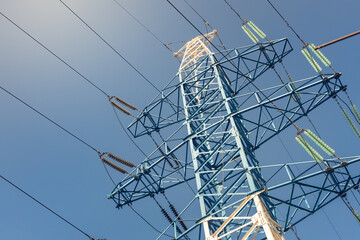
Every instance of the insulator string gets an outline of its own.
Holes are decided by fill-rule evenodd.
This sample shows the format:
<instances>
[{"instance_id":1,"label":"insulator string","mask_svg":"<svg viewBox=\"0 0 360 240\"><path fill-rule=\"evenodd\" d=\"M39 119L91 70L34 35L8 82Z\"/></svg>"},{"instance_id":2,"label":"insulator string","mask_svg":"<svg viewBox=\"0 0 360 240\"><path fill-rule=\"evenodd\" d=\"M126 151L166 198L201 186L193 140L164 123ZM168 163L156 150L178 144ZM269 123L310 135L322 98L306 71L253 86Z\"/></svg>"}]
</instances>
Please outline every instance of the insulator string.
<instances>
[{"instance_id":1,"label":"insulator string","mask_svg":"<svg viewBox=\"0 0 360 240\"><path fill-rule=\"evenodd\" d=\"M164 196L169 205L169 207L173 213L174 215L179 221L183 229L186 231L188 228L178 213L174 206L169 200L166 196L164 192L163 194Z\"/></svg>"},{"instance_id":2,"label":"insulator string","mask_svg":"<svg viewBox=\"0 0 360 240\"><path fill-rule=\"evenodd\" d=\"M107 159L103 157L101 157L101 161L109 166L114 169L120 172L121 173L125 174L129 174L126 170L118 166Z\"/></svg>"},{"instance_id":3,"label":"insulator string","mask_svg":"<svg viewBox=\"0 0 360 240\"><path fill-rule=\"evenodd\" d=\"M173 224L174 222L168 213L159 203L155 198L154 196L153 198L154 200L161 210L161 212L163 215L167 220L170 224ZM176 231L180 234L182 234L182 232L180 228L176 225L175 227Z\"/></svg>"},{"instance_id":4,"label":"insulator string","mask_svg":"<svg viewBox=\"0 0 360 240\"><path fill-rule=\"evenodd\" d=\"M116 101L117 101L123 105L133 110L137 110L139 111L137 108L124 100L119 98L119 97L116 96L114 97Z\"/></svg>"},{"instance_id":5,"label":"insulator string","mask_svg":"<svg viewBox=\"0 0 360 240\"><path fill-rule=\"evenodd\" d=\"M127 166L132 168L137 167L134 164L126 160L111 153L107 153L107 156L120 163Z\"/></svg>"}]
</instances>

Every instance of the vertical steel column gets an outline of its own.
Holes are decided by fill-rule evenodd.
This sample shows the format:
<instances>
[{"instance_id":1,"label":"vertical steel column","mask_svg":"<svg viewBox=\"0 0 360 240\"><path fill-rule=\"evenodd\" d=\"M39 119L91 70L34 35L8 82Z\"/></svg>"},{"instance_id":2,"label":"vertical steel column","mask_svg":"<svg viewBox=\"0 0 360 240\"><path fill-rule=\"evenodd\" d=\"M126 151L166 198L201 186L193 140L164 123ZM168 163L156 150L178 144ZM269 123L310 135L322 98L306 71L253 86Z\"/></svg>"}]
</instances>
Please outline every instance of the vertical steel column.
<instances>
[{"instance_id":1,"label":"vertical steel column","mask_svg":"<svg viewBox=\"0 0 360 240\"><path fill-rule=\"evenodd\" d=\"M190 124L188 120L189 120L189 114L185 95L184 84L182 84L181 89L183 102L184 109L188 134L191 134L192 132ZM194 170L198 169L197 155L198 155L196 151L195 150L194 145L192 141L189 141L192 159L193 161ZM201 215L202 217L206 216L206 212L204 199L202 195L198 195L199 198ZM200 173L195 171L195 179L198 191L202 186L200 177ZM204 222L203 225L205 235L205 239L206 239L210 237L210 231L209 227L208 222ZM180 67L179 74L179 79L181 83L183 83L181 69Z\"/></svg>"},{"instance_id":2,"label":"vertical steel column","mask_svg":"<svg viewBox=\"0 0 360 240\"><path fill-rule=\"evenodd\" d=\"M254 177L250 174L249 170L250 165L247 158L243 145L241 141L241 136L236 124L233 116L231 115L230 119L231 125L231 129L232 133L235 138L237 145L240 150L240 155L243 167L248 170L246 173L247 181L252 192L258 190L255 184ZM216 77L222 96L225 101L226 110L229 115L233 113L230 107L229 102L230 99L228 98L223 85L223 81L221 78L216 65L217 62L215 58L213 52L209 56L212 62ZM263 228L266 236L268 240L275 240L279 239L279 234L273 231L273 230L268 219L263 217L259 223ZM257 194L254 198L254 202L256 207L258 216L264 216L267 211L262 201ZM284 240L283 236L280 237Z\"/></svg>"}]
</instances>

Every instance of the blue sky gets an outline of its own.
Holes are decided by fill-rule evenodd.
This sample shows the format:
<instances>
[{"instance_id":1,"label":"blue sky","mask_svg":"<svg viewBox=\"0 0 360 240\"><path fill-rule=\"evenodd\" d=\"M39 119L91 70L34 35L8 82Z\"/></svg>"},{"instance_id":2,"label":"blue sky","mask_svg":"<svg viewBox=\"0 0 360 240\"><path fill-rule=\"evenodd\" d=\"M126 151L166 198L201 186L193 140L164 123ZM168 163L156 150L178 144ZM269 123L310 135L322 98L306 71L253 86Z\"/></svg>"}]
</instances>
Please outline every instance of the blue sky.
<instances>
[{"instance_id":1,"label":"blue sky","mask_svg":"<svg viewBox=\"0 0 360 240\"><path fill-rule=\"evenodd\" d=\"M2 155L0 173L14 182L92 236L99 238L118 239L153 239L158 235L127 208L116 210L113 202L106 199L113 187L96 153L39 116L3 92L0 92L1 121L0 130L0 148ZM0 16L1 41L0 48L0 84L51 118L101 151L110 151L135 163L140 163L143 158L122 131L106 98L99 92L2 17ZM157 94L142 78L93 34L57 0L0 0L0 11L26 30L79 71L111 95L118 95L141 109ZM65 2L115 48L119 51L160 89L176 74L179 64L169 51L153 38L111 0L66 0ZM356 0L298 1L272 0L305 41L320 44L359 30L360 16L360 2ZM87 239L79 233L4 182L0 182L0 239L14 240L21 239ZM285 64L295 79L316 75L300 53L301 44L264 0L242 1L229 0L245 19L253 20L271 39L289 37L294 50L286 59ZM199 34L163 0L143 1L135 0L118 0L166 43L190 40ZM359 143L344 119L334 101L330 101L313 113L311 117L324 139L343 157L359 155ZM219 33L227 48L243 46L251 43L241 29L241 23L222 0L187 0ZM347 86L354 103L360 105L358 70L360 63L360 35L328 47L322 50L338 71L343 73L342 80ZM352 239L360 234L359 225L339 199L328 206L325 210L343 239ZM321 211L296 226L301 239L339 239ZM145 200L133 206L160 229L166 224L154 202ZM277 141L265 144L258 154L258 158L279 158L286 160L287 156ZM301 151L294 139L294 132L285 131L281 137L297 160L308 159L307 155ZM205 27L201 20L182 0L172 1L205 33ZM122 121L127 125L132 120L121 114ZM181 48L181 42L169 45L175 49ZM290 231L285 239L296 239ZM359 205L352 199L353 206L359 210ZM176 199L179 193L174 192L170 197ZM122 179L114 173L115 180ZM139 144L147 144L142 139Z\"/></svg>"}]
</instances>

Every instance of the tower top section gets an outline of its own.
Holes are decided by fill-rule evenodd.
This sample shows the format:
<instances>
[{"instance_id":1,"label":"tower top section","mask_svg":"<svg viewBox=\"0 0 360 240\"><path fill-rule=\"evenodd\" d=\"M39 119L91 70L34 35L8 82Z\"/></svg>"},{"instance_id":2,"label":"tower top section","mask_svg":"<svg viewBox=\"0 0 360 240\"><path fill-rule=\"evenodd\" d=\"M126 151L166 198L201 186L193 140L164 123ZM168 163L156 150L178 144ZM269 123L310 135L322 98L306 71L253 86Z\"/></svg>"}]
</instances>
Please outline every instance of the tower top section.
<instances>
[{"instance_id":1,"label":"tower top section","mask_svg":"<svg viewBox=\"0 0 360 240\"><path fill-rule=\"evenodd\" d=\"M204 35L202 35L198 36L185 44L180 50L175 53L174 54L175 57L179 57L183 56L182 63L181 61L180 71L185 68L190 64L192 63L196 63L198 59L210 53L210 51L208 47L210 45L210 41L218 34L217 30L213 30L213 31Z\"/></svg>"}]
</instances>

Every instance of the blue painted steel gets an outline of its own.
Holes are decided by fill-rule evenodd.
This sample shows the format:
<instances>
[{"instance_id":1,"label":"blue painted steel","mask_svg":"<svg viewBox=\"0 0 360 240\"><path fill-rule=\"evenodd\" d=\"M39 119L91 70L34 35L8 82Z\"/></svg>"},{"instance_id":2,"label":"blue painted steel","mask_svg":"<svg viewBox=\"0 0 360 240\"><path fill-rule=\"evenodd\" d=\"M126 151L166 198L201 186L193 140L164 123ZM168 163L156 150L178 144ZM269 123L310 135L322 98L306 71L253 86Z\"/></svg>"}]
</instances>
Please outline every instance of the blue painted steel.
<instances>
[{"instance_id":1,"label":"blue painted steel","mask_svg":"<svg viewBox=\"0 0 360 240\"><path fill-rule=\"evenodd\" d=\"M149 104L128 128L134 137L150 136L161 144L133 172L119 183L109 196L119 208L148 197L152 197L183 184L187 183L197 187L196 194L180 214L189 228L178 235L174 226L180 226L178 218L165 229L164 233L173 235L175 239L182 239L186 236L192 239L202 239L201 228L201 220L211 217L228 216L249 194L265 189L269 190L261 194L261 198L274 220L278 221L285 231L352 188L359 185L360 177L351 166L359 164L360 158L351 158L346 165L336 160L325 160L332 169L324 170L314 161L289 164L281 164L266 166L255 157L255 150L288 127L303 117L345 88L340 79L340 74L317 76L289 83L279 84L276 77L269 75L267 71L281 61L292 49L287 39L280 39L272 42L224 51L220 53L210 54L181 70L153 101ZM257 211L252 200L238 215L251 216ZM222 223L223 219L214 219L209 222L210 231L214 232ZM244 220L233 220L224 231L229 231L244 223ZM198 210L195 199L200 199L201 214ZM242 229L238 234L245 234ZM259 238L264 237L260 232ZM260 92L252 84L256 85ZM281 216L281 212L287 215Z\"/></svg>"}]
</instances>

